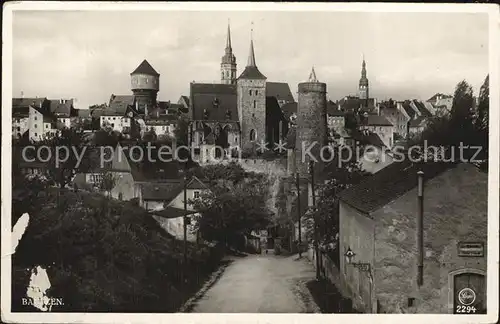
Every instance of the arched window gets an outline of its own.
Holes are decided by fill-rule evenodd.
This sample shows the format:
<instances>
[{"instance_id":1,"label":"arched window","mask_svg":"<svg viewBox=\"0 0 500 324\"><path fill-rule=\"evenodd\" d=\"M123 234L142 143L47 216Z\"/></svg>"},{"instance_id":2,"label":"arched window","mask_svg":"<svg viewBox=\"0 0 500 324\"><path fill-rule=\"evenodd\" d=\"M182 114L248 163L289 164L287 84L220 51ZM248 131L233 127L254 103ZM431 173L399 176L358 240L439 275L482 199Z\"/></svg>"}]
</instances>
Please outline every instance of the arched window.
<instances>
[{"instance_id":1,"label":"arched window","mask_svg":"<svg viewBox=\"0 0 500 324\"><path fill-rule=\"evenodd\" d=\"M221 74L221 78L224 78L224 71L222 71Z\"/></svg>"},{"instance_id":2,"label":"arched window","mask_svg":"<svg viewBox=\"0 0 500 324\"><path fill-rule=\"evenodd\" d=\"M249 90L249 94L251 97L252 93L252 90Z\"/></svg>"},{"instance_id":3,"label":"arched window","mask_svg":"<svg viewBox=\"0 0 500 324\"><path fill-rule=\"evenodd\" d=\"M256 100L254 100L253 103L253 109L256 109Z\"/></svg>"},{"instance_id":4,"label":"arched window","mask_svg":"<svg viewBox=\"0 0 500 324\"><path fill-rule=\"evenodd\" d=\"M250 141L255 141L256 139L256 133L254 129L253 128L250 132Z\"/></svg>"},{"instance_id":5,"label":"arched window","mask_svg":"<svg viewBox=\"0 0 500 324\"><path fill-rule=\"evenodd\" d=\"M255 90L255 95L258 95L258 90Z\"/></svg>"}]
</instances>

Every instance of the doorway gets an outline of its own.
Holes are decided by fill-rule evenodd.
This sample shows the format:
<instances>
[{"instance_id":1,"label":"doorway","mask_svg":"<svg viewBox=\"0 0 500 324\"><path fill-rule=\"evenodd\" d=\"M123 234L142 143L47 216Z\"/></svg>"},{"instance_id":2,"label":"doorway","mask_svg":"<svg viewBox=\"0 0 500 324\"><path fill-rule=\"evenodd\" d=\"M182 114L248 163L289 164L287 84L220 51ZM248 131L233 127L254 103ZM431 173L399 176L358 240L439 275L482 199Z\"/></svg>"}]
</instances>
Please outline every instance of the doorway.
<instances>
[{"instance_id":1,"label":"doorway","mask_svg":"<svg viewBox=\"0 0 500 324\"><path fill-rule=\"evenodd\" d=\"M453 276L451 282L452 286L450 290L453 300L452 305L454 314L486 314L486 278L483 271L470 269L464 269L449 275Z\"/></svg>"}]
</instances>

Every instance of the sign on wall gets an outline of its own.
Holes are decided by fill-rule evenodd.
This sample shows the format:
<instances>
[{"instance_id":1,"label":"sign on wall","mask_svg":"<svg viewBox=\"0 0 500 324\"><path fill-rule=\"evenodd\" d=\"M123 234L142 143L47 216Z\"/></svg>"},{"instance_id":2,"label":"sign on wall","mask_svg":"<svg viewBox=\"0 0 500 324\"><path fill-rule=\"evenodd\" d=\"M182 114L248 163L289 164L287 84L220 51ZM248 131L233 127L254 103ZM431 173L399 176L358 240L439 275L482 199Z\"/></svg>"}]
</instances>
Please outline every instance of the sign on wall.
<instances>
[{"instance_id":1,"label":"sign on wall","mask_svg":"<svg viewBox=\"0 0 500 324\"><path fill-rule=\"evenodd\" d=\"M484 255L484 243L482 242L459 242L458 245L458 255L462 257L483 257Z\"/></svg>"}]
</instances>

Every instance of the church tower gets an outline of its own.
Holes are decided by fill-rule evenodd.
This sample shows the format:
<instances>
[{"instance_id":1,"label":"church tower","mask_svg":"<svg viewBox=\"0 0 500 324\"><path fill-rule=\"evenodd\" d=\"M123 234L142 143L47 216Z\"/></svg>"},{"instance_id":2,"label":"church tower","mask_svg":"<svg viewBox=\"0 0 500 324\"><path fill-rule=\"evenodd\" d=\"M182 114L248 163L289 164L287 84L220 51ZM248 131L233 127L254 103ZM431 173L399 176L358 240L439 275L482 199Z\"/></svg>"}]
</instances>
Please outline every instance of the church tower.
<instances>
[{"instance_id":1,"label":"church tower","mask_svg":"<svg viewBox=\"0 0 500 324\"><path fill-rule=\"evenodd\" d=\"M366 64L363 56L363 58L361 74L361 77L359 83L359 98L363 100L368 100L369 98L369 82L366 75Z\"/></svg>"},{"instance_id":2,"label":"church tower","mask_svg":"<svg viewBox=\"0 0 500 324\"><path fill-rule=\"evenodd\" d=\"M253 41L253 36L251 39L248 61L247 65L237 81L238 113L241 131L241 148L244 149L253 143L259 143L266 140L265 128L266 122L266 82L267 78L260 72L256 65Z\"/></svg>"},{"instance_id":3,"label":"church tower","mask_svg":"<svg viewBox=\"0 0 500 324\"><path fill-rule=\"evenodd\" d=\"M226 44L225 53L221 60L221 84L236 84L236 59L232 51L231 40L230 30L230 26L228 22L227 37Z\"/></svg>"}]
</instances>

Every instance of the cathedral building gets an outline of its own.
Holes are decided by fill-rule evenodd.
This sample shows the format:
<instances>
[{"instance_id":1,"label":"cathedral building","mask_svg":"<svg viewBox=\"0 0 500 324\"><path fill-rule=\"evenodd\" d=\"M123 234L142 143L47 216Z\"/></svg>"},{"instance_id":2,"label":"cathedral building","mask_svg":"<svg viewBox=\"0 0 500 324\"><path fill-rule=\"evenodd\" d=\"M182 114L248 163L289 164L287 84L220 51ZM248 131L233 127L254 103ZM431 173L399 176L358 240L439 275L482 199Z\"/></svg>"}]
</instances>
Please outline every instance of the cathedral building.
<instances>
[{"instance_id":1,"label":"cathedral building","mask_svg":"<svg viewBox=\"0 0 500 324\"><path fill-rule=\"evenodd\" d=\"M200 83L192 82L190 86L189 107L192 121L190 135L192 148L202 156L206 158L208 153L215 145L224 148L225 152L214 152L218 154L230 154L230 147L238 147L244 151L250 152L255 151L257 143L267 142L269 150L286 135L288 124L286 119L281 110L280 105L294 100L288 84L279 82L268 82L266 77L257 66L253 38L251 37L247 65L237 78L237 65L235 56L232 51L230 26L228 26L225 51L220 64L221 83Z\"/></svg>"}]
</instances>

